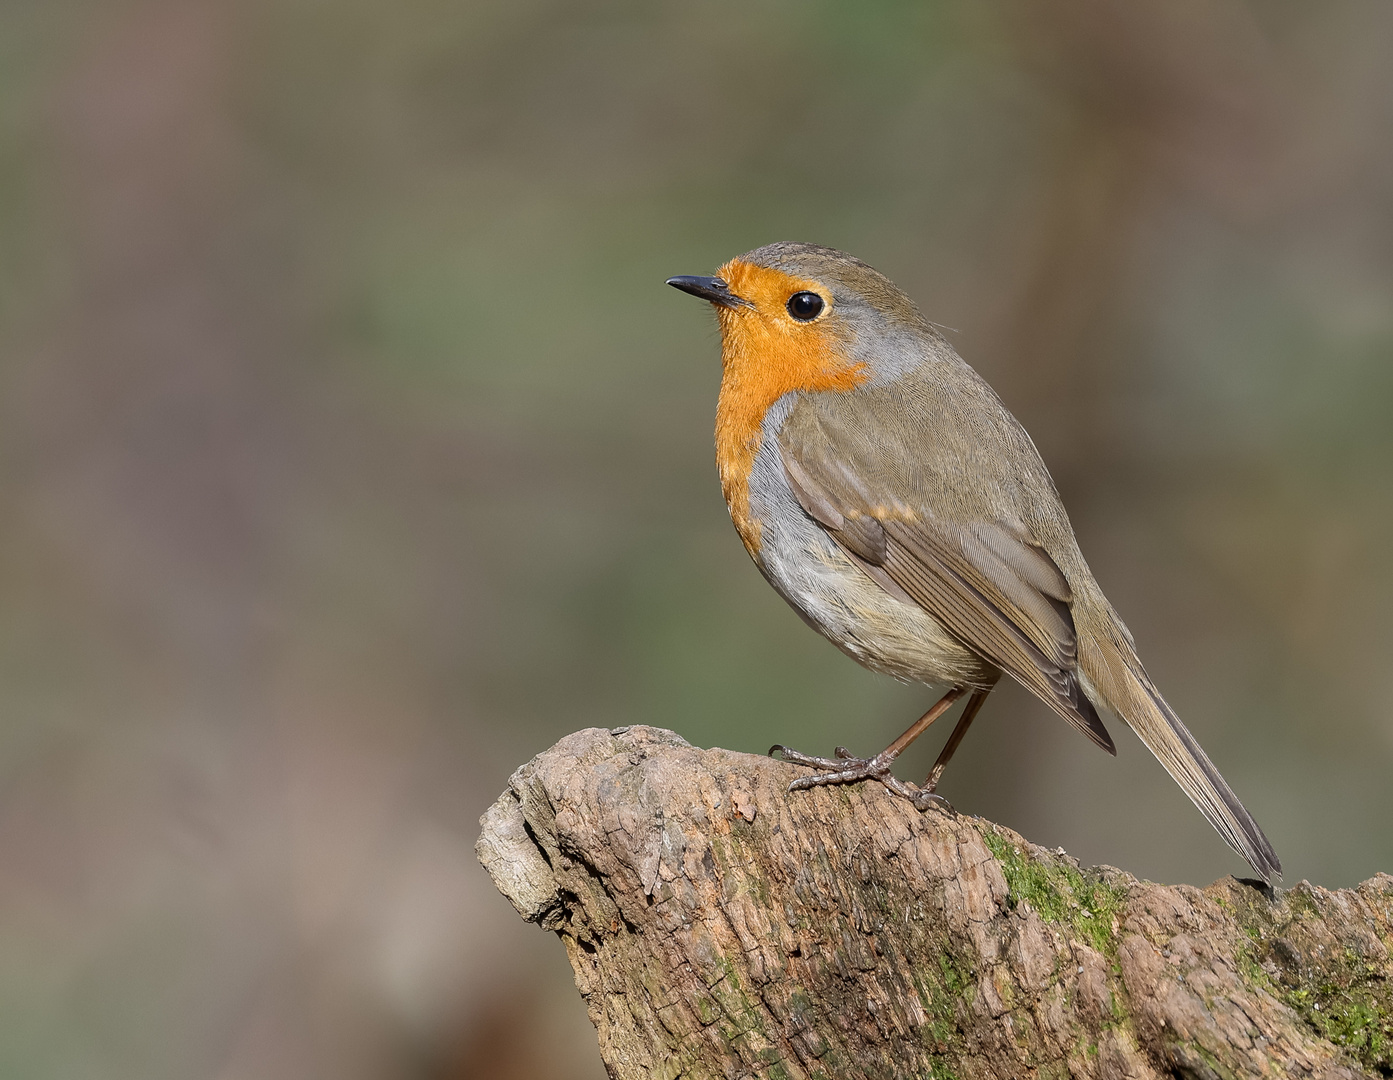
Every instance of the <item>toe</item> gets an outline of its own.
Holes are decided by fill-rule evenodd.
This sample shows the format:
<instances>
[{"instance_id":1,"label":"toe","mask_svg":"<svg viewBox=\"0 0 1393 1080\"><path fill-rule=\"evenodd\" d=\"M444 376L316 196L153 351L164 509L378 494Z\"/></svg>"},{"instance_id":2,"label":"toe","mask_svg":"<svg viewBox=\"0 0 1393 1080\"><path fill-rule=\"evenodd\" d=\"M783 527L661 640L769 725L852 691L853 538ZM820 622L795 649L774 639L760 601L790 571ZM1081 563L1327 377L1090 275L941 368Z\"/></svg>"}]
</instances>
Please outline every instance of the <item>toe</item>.
<instances>
[{"instance_id":1,"label":"toe","mask_svg":"<svg viewBox=\"0 0 1393 1080\"><path fill-rule=\"evenodd\" d=\"M937 808L955 816L955 812L951 804L943 797L927 790L921 790L910 800L916 808L922 812L932 808Z\"/></svg>"}]
</instances>

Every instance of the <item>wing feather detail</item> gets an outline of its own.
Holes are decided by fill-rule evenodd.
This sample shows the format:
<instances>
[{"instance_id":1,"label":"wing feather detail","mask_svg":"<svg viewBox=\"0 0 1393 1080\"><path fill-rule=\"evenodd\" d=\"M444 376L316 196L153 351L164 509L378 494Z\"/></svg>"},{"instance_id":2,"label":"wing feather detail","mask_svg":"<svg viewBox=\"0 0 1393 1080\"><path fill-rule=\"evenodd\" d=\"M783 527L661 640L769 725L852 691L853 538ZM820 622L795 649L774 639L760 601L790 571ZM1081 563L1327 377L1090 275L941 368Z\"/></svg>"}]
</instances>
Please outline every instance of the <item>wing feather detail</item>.
<instances>
[{"instance_id":1,"label":"wing feather detail","mask_svg":"<svg viewBox=\"0 0 1393 1080\"><path fill-rule=\"evenodd\" d=\"M1073 597L1063 573L1043 549L1031 543L1018 523L986 523L969 529L955 528L937 520L927 509L893 497L877 499L849 461L835 457L827 447L821 454L800 453L781 438L780 445L786 479L803 509L867 570L869 576L899 600L907 598L927 611L968 648L1015 678L1101 747L1115 754L1113 741L1078 682L1077 639L1068 601Z\"/></svg>"}]
</instances>

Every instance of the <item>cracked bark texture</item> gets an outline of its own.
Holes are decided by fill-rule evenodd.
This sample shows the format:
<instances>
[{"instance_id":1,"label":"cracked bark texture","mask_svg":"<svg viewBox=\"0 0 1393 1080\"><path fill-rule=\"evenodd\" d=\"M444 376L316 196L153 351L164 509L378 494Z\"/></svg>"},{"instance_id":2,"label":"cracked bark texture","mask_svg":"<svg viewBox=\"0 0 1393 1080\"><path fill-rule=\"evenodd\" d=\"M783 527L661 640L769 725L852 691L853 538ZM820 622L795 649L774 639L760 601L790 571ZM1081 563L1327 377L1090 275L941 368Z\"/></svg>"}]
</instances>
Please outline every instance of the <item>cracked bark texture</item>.
<instances>
[{"instance_id":1,"label":"cracked bark texture","mask_svg":"<svg viewBox=\"0 0 1393 1080\"><path fill-rule=\"evenodd\" d=\"M521 768L481 821L480 859L521 916L559 934L598 1032L602 1057L614 1078L689 1078L1342 1077L1393 1075L1393 878L1383 873L1354 889L1328 891L1305 883L1277 893L1229 877L1204 889L1152 884L1108 867L1083 869L1060 850L1050 852L991 822L936 809L921 813L874 782L788 794L786 785L803 770L765 757L696 748L661 728L577 731Z\"/></svg>"}]
</instances>

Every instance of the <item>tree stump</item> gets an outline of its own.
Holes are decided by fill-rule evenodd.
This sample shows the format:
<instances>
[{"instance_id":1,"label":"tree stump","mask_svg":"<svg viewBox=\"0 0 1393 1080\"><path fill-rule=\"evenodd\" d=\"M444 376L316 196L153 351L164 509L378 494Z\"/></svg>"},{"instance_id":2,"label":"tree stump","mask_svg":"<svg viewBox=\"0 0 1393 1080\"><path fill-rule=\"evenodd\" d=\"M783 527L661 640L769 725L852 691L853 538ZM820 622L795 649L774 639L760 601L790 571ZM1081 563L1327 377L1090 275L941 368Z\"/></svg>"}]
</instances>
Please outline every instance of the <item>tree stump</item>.
<instances>
[{"instance_id":1,"label":"tree stump","mask_svg":"<svg viewBox=\"0 0 1393 1080\"><path fill-rule=\"evenodd\" d=\"M921 813L874 782L787 793L800 768L770 758L693 747L668 730L636 727L575 732L515 772L508 789L482 818L479 858L522 916L561 936L599 1036L602 1058L615 1078L789 1078L1244 1077L1393 1075L1393 878L1383 873L1354 889L1330 891L1304 883L1276 893L1260 883L1227 878L1206 888L1156 885L1109 867L1086 868L987 821L935 808Z\"/></svg>"}]
</instances>

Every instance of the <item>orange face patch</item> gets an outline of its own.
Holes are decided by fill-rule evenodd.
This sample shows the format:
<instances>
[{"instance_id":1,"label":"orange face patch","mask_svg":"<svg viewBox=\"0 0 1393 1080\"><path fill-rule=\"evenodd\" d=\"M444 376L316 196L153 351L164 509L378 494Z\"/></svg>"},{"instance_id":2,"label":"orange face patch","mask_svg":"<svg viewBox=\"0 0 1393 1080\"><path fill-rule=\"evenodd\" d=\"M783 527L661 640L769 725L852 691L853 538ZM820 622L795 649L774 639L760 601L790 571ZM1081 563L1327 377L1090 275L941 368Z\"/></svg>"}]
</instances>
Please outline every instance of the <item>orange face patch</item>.
<instances>
[{"instance_id":1,"label":"orange face patch","mask_svg":"<svg viewBox=\"0 0 1393 1080\"><path fill-rule=\"evenodd\" d=\"M851 363L830 319L833 300L827 290L816 283L776 270L733 260L717 271L735 295L749 302L750 307L717 307L722 336L723 372L716 419L717 462L723 490L734 523L751 555L759 550L760 524L750 517L748 480L760 442L760 428L768 408L789 391L850 390L866 380L864 365ZM786 306L790 296L803 290L819 294L827 305L822 314L812 321L800 322L790 315Z\"/></svg>"}]
</instances>

